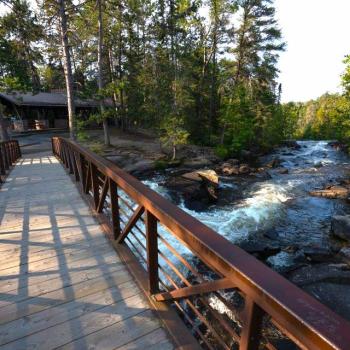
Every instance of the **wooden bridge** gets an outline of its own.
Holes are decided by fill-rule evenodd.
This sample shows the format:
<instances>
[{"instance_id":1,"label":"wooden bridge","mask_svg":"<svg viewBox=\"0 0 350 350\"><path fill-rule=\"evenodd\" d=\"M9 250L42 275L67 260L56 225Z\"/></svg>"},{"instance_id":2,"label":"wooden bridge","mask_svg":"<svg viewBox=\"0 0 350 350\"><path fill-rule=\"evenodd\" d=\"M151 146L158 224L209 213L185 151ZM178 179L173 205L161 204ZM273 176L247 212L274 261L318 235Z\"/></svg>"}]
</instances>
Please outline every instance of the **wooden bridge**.
<instances>
[{"instance_id":1,"label":"wooden bridge","mask_svg":"<svg viewBox=\"0 0 350 350\"><path fill-rule=\"evenodd\" d=\"M17 141L0 143L0 178L2 182L0 193L0 349L174 349L238 349L243 350L274 349L350 349L350 324L276 273L114 165L73 142L60 138L52 138L53 154L37 153L22 157Z\"/></svg>"}]
</instances>

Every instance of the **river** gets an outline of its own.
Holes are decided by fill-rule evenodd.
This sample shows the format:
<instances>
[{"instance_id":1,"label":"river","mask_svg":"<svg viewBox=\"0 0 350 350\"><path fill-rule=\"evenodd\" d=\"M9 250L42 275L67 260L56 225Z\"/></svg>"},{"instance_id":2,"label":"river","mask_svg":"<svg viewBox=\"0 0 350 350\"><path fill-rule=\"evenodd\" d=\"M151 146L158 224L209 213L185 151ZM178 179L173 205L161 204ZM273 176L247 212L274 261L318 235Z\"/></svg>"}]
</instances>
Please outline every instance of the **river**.
<instances>
[{"instance_id":1,"label":"river","mask_svg":"<svg viewBox=\"0 0 350 350\"><path fill-rule=\"evenodd\" d=\"M335 183L350 174L350 159L345 154L330 147L327 141L299 141L300 149L280 148L261 161L266 162L274 157L278 157L282 162L282 166L288 169L288 174L280 174L278 170L270 170L271 179L264 181L249 181L243 191L243 199L233 201L224 205L213 205L205 210L198 212L187 208L182 201L178 204L181 208L225 237L233 243L240 244L247 240L262 239L262 233L271 239L281 247L287 248L291 246L299 248L308 247L318 247L327 248L329 244L330 220L333 215L346 213L350 212L348 205L344 201L339 200L311 197L308 192L313 189L322 188L329 183ZM294 263L295 249L290 252L286 248L274 255L269 257L266 262L275 269L281 271ZM227 198L243 184L233 177L222 177L220 181L220 193ZM168 189L161 185L164 175L162 175L143 182L162 195L171 199Z\"/></svg>"}]
</instances>

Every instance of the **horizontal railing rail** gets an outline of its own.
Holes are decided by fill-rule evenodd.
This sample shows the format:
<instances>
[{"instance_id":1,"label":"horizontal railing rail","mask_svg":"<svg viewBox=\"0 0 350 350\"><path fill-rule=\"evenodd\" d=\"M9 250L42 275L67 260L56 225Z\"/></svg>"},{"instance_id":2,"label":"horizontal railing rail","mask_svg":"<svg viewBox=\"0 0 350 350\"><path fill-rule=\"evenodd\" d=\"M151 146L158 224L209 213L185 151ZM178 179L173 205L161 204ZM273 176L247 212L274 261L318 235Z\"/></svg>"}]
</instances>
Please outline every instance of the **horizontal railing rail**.
<instances>
[{"instance_id":1,"label":"horizontal railing rail","mask_svg":"<svg viewBox=\"0 0 350 350\"><path fill-rule=\"evenodd\" d=\"M202 347L210 349L250 349L248 350L297 348L306 349L350 349L350 323L345 320L270 268L179 208L132 176L109 161L95 154L76 143L62 138L54 137L52 141L53 152L60 160L78 183L84 197L88 198L97 216L101 218L108 233L113 240L113 244L129 265L137 266L135 275L146 276L148 285L147 292L157 305L165 303L172 306Z\"/></svg>"},{"instance_id":2,"label":"horizontal railing rail","mask_svg":"<svg viewBox=\"0 0 350 350\"><path fill-rule=\"evenodd\" d=\"M2 183L3 182L5 177L10 169L21 156L21 152L19 144L17 140L8 140L10 141L6 141L0 142L0 183Z\"/></svg>"}]
</instances>

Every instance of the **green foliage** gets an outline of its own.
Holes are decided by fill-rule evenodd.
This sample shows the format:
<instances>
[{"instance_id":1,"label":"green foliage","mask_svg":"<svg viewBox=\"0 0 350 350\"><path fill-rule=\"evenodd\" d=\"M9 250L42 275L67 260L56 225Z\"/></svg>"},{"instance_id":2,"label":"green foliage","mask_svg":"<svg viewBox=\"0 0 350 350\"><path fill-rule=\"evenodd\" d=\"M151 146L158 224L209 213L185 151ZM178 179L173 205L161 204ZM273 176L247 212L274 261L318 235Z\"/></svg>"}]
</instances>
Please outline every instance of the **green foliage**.
<instances>
[{"instance_id":1,"label":"green foliage","mask_svg":"<svg viewBox=\"0 0 350 350\"><path fill-rule=\"evenodd\" d=\"M346 95L334 94L326 94L315 100L309 101L305 103L290 103L283 106L284 112L289 123L294 125L294 127L290 129L290 136L297 138L308 139L335 139L350 144L350 100Z\"/></svg>"},{"instance_id":2,"label":"green foliage","mask_svg":"<svg viewBox=\"0 0 350 350\"><path fill-rule=\"evenodd\" d=\"M229 149L224 145L217 145L215 148L215 154L220 158L223 160L228 159L231 153Z\"/></svg>"},{"instance_id":3,"label":"green foliage","mask_svg":"<svg viewBox=\"0 0 350 350\"><path fill-rule=\"evenodd\" d=\"M188 141L189 133L185 130L183 126L184 124L183 120L181 116L175 115L170 115L163 123L161 130L162 135L160 139L162 143L166 146L170 146L173 150L173 155L172 159L175 160L176 156L176 152L177 146L186 144Z\"/></svg>"}]
</instances>

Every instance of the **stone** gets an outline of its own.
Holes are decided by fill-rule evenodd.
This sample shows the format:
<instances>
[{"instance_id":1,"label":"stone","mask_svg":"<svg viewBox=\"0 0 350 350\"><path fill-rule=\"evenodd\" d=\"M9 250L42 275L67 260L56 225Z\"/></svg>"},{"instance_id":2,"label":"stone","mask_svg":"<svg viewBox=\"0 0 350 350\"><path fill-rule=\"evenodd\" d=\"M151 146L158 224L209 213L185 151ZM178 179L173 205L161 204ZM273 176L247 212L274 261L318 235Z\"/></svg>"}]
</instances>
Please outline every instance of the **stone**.
<instances>
[{"instance_id":1,"label":"stone","mask_svg":"<svg viewBox=\"0 0 350 350\"><path fill-rule=\"evenodd\" d=\"M272 159L269 163L266 164L266 167L271 168L276 168L280 166L281 162L281 160L280 159L276 157L277 158Z\"/></svg>"},{"instance_id":2,"label":"stone","mask_svg":"<svg viewBox=\"0 0 350 350\"><path fill-rule=\"evenodd\" d=\"M240 161L237 159L228 159L225 164L227 163L233 165L233 166L238 165L239 165Z\"/></svg>"},{"instance_id":3,"label":"stone","mask_svg":"<svg viewBox=\"0 0 350 350\"><path fill-rule=\"evenodd\" d=\"M318 162L314 164L315 169L316 168L320 168L324 166L323 165L322 162Z\"/></svg>"},{"instance_id":4,"label":"stone","mask_svg":"<svg viewBox=\"0 0 350 350\"><path fill-rule=\"evenodd\" d=\"M213 170L209 170L203 169L205 170L198 170L196 171L183 174L182 177L188 180L199 182L208 182L216 186L219 184L219 177L215 171Z\"/></svg>"},{"instance_id":5,"label":"stone","mask_svg":"<svg viewBox=\"0 0 350 350\"><path fill-rule=\"evenodd\" d=\"M241 164L239 168L239 174L247 174L251 172L251 168L246 164Z\"/></svg>"},{"instance_id":6,"label":"stone","mask_svg":"<svg viewBox=\"0 0 350 350\"><path fill-rule=\"evenodd\" d=\"M151 160L143 159L133 164L127 165L129 166L124 167L124 170L132 174L133 175L139 176L143 176L152 173L155 169L155 163Z\"/></svg>"},{"instance_id":7,"label":"stone","mask_svg":"<svg viewBox=\"0 0 350 350\"><path fill-rule=\"evenodd\" d=\"M239 166L237 165L232 165L231 163L225 162L227 163L223 163L220 169L223 174L229 176L234 175L238 175L239 173Z\"/></svg>"},{"instance_id":8,"label":"stone","mask_svg":"<svg viewBox=\"0 0 350 350\"><path fill-rule=\"evenodd\" d=\"M282 146L283 146L294 149L300 149L301 147L302 146L298 144L297 141L293 140L286 140L282 142Z\"/></svg>"},{"instance_id":9,"label":"stone","mask_svg":"<svg viewBox=\"0 0 350 350\"><path fill-rule=\"evenodd\" d=\"M280 168L282 169L278 169L278 173L281 174L288 174L289 172L290 171L286 168Z\"/></svg>"},{"instance_id":10,"label":"stone","mask_svg":"<svg viewBox=\"0 0 350 350\"><path fill-rule=\"evenodd\" d=\"M345 199L349 197L349 193L350 191L348 188L341 186L329 186L325 189L321 190L317 190L309 192L310 196L323 197L333 199L338 198Z\"/></svg>"},{"instance_id":11,"label":"stone","mask_svg":"<svg viewBox=\"0 0 350 350\"><path fill-rule=\"evenodd\" d=\"M350 247L343 247L339 252L339 254L344 261L348 264L350 264Z\"/></svg>"},{"instance_id":12,"label":"stone","mask_svg":"<svg viewBox=\"0 0 350 350\"><path fill-rule=\"evenodd\" d=\"M187 159L183 162L183 166L189 168L193 169L207 167L208 165L208 167L212 166L213 162L209 159L201 157L195 157L197 158Z\"/></svg>"},{"instance_id":13,"label":"stone","mask_svg":"<svg viewBox=\"0 0 350 350\"><path fill-rule=\"evenodd\" d=\"M342 239L347 241L350 242L350 216L343 216L337 215L333 217L331 221L331 233L335 236Z\"/></svg>"}]
</instances>

